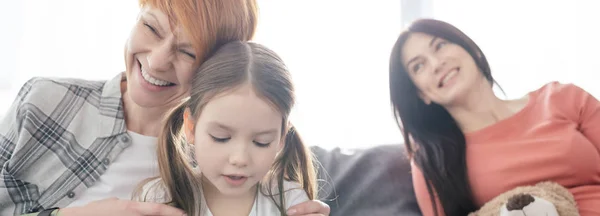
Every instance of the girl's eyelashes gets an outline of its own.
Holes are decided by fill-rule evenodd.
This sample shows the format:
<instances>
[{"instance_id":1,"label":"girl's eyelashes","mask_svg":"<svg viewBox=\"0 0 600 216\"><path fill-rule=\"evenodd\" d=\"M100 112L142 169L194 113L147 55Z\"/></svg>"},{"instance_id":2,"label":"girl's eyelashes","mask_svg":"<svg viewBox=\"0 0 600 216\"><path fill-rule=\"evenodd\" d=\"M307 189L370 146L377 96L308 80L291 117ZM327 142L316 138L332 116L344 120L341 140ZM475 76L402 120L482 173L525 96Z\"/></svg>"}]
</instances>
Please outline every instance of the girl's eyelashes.
<instances>
[{"instance_id":1,"label":"girl's eyelashes","mask_svg":"<svg viewBox=\"0 0 600 216\"><path fill-rule=\"evenodd\" d=\"M265 147L265 148L270 146L271 143L270 142L268 143L263 143L255 141L252 141L259 147Z\"/></svg>"},{"instance_id":2,"label":"girl's eyelashes","mask_svg":"<svg viewBox=\"0 0 600 216\"><path fill-rule=\"evenodd\" d=\"M213 141L220 143L224 143L228 142L231 138L232 137L223 137L215 136L211 134L208 135L213 139ZM268 142L264 143L265 142L252 141L253 143L259 147L269 147L271 143L272 142Z\"/></svg>"},{"instance_id":3,"label":"girl's eyelashes","mask_svg":"<svg viewBox=\"0 0 600 216\"><path fill-rule=\"evenodd\" d=\"M230 140L230 137L223 138L214 136L209 134L213 140L213 141L221 143L224 143Z\"/></svg>"}]
</instances>

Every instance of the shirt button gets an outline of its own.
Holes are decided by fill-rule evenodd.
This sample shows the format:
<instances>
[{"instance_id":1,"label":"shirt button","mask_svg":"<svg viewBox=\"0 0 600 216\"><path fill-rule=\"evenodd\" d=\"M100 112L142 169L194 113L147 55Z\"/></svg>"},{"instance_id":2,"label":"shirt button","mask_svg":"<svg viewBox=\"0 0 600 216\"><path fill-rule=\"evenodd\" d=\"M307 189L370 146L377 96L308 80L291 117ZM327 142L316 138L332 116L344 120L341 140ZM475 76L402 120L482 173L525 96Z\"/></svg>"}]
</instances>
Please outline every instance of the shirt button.
<instances>
[{"instance_id":1,"label":"shirt button","mask_svg":"<svg viewBox=\"0 0 600 216\"><path fill-rule=\"evenodd\" d=\"M102 160L102 163L105 165L109 165L110 164L110 160L107 158L106 158Z\"/></svg>"},{"instance_id":2,"label":"shirt button","mask_svg":"<svg viewBox=\"0 0 600 216\"><path fill-rule=\"evenodd\" d=\"M128 136L124 135L121 137L121 141L125 143L128 143L130 140Z\"/></svg>"},{"instance_id":3,"label":"shirt button","mask_svg":"<svg viewBox=\"0 0 600 216\"><path fill-rule=\"evenodd\" d=\"M71 191L72 192L68 192L67 196L68 198L72 198L75 197L75 193Z\"/></svg>"}]
</instances>

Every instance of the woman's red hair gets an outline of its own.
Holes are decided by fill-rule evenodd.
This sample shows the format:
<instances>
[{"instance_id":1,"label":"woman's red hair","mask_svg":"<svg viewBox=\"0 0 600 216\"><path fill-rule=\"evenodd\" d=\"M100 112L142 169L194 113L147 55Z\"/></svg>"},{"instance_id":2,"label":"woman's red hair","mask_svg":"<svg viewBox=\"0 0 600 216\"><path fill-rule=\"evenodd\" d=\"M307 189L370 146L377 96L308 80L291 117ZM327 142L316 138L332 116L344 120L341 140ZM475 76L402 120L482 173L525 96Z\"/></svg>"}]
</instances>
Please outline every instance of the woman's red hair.
<instances>
[{"instance_id":1,"label":"woman's red hair","mask_svg":"<svg viewBox=\"0 0 600 216\"><path fill-rule=\"evenodd\" d=\"M160 10L166 14L169 19L171 26L180 26L190 39L196 53L196 64L198 65L220 46L231 41L247 41L252 39L257 25L258 10L257 5L255 0L139 0L140 7L144 7L149 6Z\"/></svg>"}]
</instances>

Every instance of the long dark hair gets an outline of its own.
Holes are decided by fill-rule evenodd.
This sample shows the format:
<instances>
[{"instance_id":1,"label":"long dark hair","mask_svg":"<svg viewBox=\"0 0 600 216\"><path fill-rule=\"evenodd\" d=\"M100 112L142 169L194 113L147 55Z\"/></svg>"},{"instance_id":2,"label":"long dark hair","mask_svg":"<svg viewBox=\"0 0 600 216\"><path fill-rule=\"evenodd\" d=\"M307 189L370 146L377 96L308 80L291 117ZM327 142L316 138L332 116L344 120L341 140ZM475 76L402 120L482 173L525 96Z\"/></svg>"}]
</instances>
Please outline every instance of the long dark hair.
<instances>
[{"instance_id":1,"label":"long dark hair","mask_svg":"<svg viewBox=\"0 0 600 216\"><path fill-rule=\"evenodd\" d=\"M421 19L412 23L398 38L393 48L390 61L390 95L396 121L402 130L406 147L410 157L422 171L433 205L432 207L437 214L437 208L434 194L437 194L445 215L466 215L470 212L475 211L476 207L468 179L466 163L466 144L465 137L457 123L445 108L435 103L427 104L419 97L419 91L409 76L406 66L402 63L402 49L411 33L420 32L445 39L460 46L466 50L474 60L480 71L491 84L495 83L487 59L476 43L460 30L452 25L442 21L431 19Z\"/></svg>"},{"instance_id":2,"label":"long dark hair","mask_svg":"<svg viewBox=\"0 0 600 216\"><path fill-rule=\"evenodd\" d=\"M158 156L160 177L172 200L168 204L181 208L190 216L197 216L201 214L200 203L201 191L198 173L193 170L194 159L191 151L186 146L183 133L183 114L185 109L189 108L194 119L198 119L203 108L214 96L248 83L253 87L257 94L267 101L282 114L282 135L285 139L284 148L275 161L266 178L259 186L260 192L271 198L279 209L281 215L285 215L284 180L295 182L300 184L311 200L316 198L317 194L316 186L317 176L313 162L313 155L306 145L302 141L294 127L288 124L288 118L295 101L294 89L288 69L277 54L264 46L255 43L237 41L225 44L200 67L193 80L189 99L178 106L169 114L158 141ZM273 191L275 185L277 190Z\"/></svg>"}]
</instances>

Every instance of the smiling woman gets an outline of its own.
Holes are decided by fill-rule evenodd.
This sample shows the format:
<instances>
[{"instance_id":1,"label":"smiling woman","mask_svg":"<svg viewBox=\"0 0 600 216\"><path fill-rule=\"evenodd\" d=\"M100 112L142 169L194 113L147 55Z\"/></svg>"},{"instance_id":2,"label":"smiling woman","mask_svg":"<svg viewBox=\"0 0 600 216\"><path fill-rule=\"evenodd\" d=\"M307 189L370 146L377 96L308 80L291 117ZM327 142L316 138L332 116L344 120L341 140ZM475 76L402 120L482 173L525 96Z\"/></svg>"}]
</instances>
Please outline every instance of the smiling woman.
<instances>
[{"instance_id":1,"label":"smiling woman","mask_svg":"<svg viewBox=\"0 0 600 216\"><path fill-rule=\"evenodd\" d=\"M113 74L114 78L107 81L95 81L60 78L31 78L21 89L0 125L0 155L9 155L0 159L4 181L0 183L4 191L0 192L0 215L10 215L53 210L52 207L61 207L61 215L87 215L91 213L106 215L131 215L184 214L181 210L164 205L128 201L138 180L157 175L155 153L149 150L156 145L156 138L162 125L162 115L189 95L189 85L196 68L205 57L224 43L231 41L247 41L253 37L257 18L256 3L252 0L220 1L216 0L142 1L137 21L132 29L124 50L126 69L124 73ZM117 197L122 200L105 198L109 197ZM91 26L84 22L82 26ZM126 208L133 205L137 208Z\"/></svg>"},{"instance_id":2,"label":"smiling woman","mask_svg":"<svg viewBox=\"0 0 600 216\"><path fill-rule=\"evenodd\" d=\"M173 28L168 16L159 9L144 7L126 45L126 58L127 70L126 74L127 84L124 97L125 105L145 107L173 106L189 94L189 82L194 72L197 54L199 59L203 59L204 53L196 54L196 50L203 50L205 47L193 49L190 45L190 40L182 27ZM163 118L159 115L149 115L145 118ZM216 45L210 44L209 50ZM129 127L134 125L129 123ZM143 134L145 132L137 131Z\"/></svg>"},{"instance_id":3,"label":"smiling woman","mask_svg":"<svg viewBox=\"0 0 600 216\"><path fill-rule=\"evenodd\" d=\"M446 39L423 33L417 32L408 36L406 40L406 46L403 47L403 54L402 59L408 70L409 75L420 90L419 95L426 104L431 104L433 100L439 105L453 106L460 102L452 100L458 95L470 90L469 87L486 79L485 75L479 72L478 65L484 64L480 62L477 64L468 51L462 48L459 44L450 42ZM476 56L481 56L480 51L470 51L477 53ZM452 38L447 35L443 36L447 38ZM491 80L488 84L492 84Z\"/></svg>"},{"instance_id":4,"label":"smiling woman","mask_svg":"<svg viewBox=\"0 0 600 216\"><path fill-rule=\"evenodd\" d=\"M531 185L546 181L553 181L568 189L575 198L581 215L597 215L600 202L600 181L590 181L600 176L600 170L596 164L588 161L600 161L600 102L577 85L550 82L517 99L503 100L496 96L492 89L494 82L486 57L476 44L464 33L449 23L433 19L421 19L412 23L399 37L393 49L390 64L390 93L398 123L404 133L406 147L410 156L413 184L419 206L425 216L442 215L467 215L506 191L521 186ZM512 179L492 184L488 184L498 179Z\"/></svg>"}]
</instances>

